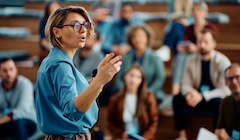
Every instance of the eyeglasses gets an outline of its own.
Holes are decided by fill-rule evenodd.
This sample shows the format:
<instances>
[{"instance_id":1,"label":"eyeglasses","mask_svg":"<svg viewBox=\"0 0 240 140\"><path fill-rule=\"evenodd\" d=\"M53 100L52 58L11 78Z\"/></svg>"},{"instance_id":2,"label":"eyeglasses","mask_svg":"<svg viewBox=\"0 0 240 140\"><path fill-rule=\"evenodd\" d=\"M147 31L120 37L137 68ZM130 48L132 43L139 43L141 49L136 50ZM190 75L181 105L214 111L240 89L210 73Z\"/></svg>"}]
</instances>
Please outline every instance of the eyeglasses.
<instances>
[{"instance_id":1,"label":"eyeglasses","mask_svg":"<svg viewBox=\"0 0 240 140\"><path fill-rule=\"evenodd\" d=\"M91 23L87 21L85 21L85 22L81 24L82 23L77 22L70 24L65 25L55 26L55 27L59 28L63 28L65 26L71 26L75 32L77 32L81 31L82 27L83 27L88 30L90 29L91 25Z\"/></svg>"},{"instance_id":2,"label":"eyeglasses","mask_svg":"<svg viewBox=\"0 0 240 140\"><path fill-rule=\"evenodd\" d=\"M240 80L240 75L236 75L238 76L227 77L226 80L227 81L232 82L234 79L239 80Z\"/></svg>"}]
</instances>

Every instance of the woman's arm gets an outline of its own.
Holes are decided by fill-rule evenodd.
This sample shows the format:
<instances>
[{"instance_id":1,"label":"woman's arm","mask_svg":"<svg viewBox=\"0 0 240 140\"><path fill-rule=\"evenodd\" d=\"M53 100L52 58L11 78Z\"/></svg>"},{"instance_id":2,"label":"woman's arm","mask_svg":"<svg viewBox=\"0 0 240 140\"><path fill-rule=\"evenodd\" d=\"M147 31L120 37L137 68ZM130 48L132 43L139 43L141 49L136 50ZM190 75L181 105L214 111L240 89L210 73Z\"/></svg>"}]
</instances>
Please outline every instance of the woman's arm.
<instances>
[{"instance_id":1,"label":"woman's arm","mask_svg":"<svg viewBox=\"0 0 240 140\"><path fill-rule=\"evenodd\" d=\"M122 63L121 61L122 57L120 56L116 56L115 58L113 53L109 53L111 54L107 54L103 61L99 64L98 68L98 72L95 78L90 84L88 88L77 97L75 98L74 103L74 104L78 111L82 112L86 112L97 98L102 90L103 86L112 79L115 74L120 71L120 67Z\"/></svg>"}]
</instances>

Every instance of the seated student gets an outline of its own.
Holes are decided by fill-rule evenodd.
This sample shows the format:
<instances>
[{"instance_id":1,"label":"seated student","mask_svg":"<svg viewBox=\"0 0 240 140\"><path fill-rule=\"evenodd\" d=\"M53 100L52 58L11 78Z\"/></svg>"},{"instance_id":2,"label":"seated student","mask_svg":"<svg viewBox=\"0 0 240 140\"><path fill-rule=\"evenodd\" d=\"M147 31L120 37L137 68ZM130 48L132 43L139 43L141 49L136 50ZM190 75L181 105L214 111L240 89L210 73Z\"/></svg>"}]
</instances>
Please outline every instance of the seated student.
<instances>
[{"instance_id":1,"label":"seated student","mask_svg":"<svg viewBox=\"0 0 240 140\"><path fill-rule=\"evenodd\" d=\"M186 26L191 25L193 21L192 22L191 11L192 13L193 0L169 0L168 3L168 13L173 21L173 22L177 22Z\"/></svg>"},{"instance_id":2,"label":"seated student","mask_svg":"<svg viewBox=\"0 0 240 140\"><path fill-rule=\"evenodd\" d=\"M40 22L39 31L38 29L40 39L39 40L40 49L41 51L39 55L41 56L39 56L40 58L40 62L46 57L49 52L51 47L52 47L50 43L47 40L45 36L45 26L50 15L56 11L56 10L60 8L60 6L57 2L53 1L49 2L48 2L45 7L44 11L44 15L41 20Z\"/></svg>"},{"instance_id":3,"label":"seated student","mask_svg":"<svg viewBox=\"0 0 240 140\"><path fill-rule=\"evenodd\" d=\"M171 19L167 26L164 38L163 39L163 45L167 46L172 49L172 50L175 56L178 52L177 51L177 46L178 42L182 40L184 35L184 28L187 26L191 25L193 21L192 20L191 13L193 4L193 0L169 0L168 3L168 11L171 18L169 19Z\"/></svg>"},{"instance_id":4,"label":"seated student","mask_svg":"<svg viewBox=\"0 0 240 140\"><path fill-rule=\"evenodd\" d=\"M133 17L134 15L134 9L132 4L128 3L123 3L120 12L120 18L113 22L113 24L111 27L111 29L104 40L102 46L102 50L104 53L108 53L113 52L116 54L120 54L123 55L127 53L130 49L130 46L126 43L126 39L125 38L128 30L131 25L142 25L145 23L141 20Z\"/></svg>"},{"instance_id":5,"label":"seated student","mask_svg":"<svg viewBox=\"0 0 240 140\"><path fill-rule=\"evenodd\" d=\"M223 99L221 103L219 117L217 128L215 131L215 133L219 138L221 140L228 140L230 137L234 139L239 140L240 124L240 116L239 118L240 112L240 65L236 63L234 63L225 70L225 80L226 84L230 89L231 91L231 95ZM234 133L236 133L238 137L236 138L235 139Z\"/></svg>"},{"instance_id":6,"label":"seated student","mask_svg":"<svg viewBox=\"0 0 240 140\"><path fill-rule=\"evenodd\" d=\"M186 123L185 117L187 112L185 111L192 112L211 112L213 115L214 128L216 128L218 118L219 110L219 106L222 98L230 94L228 87L224 84L224 70L231 64L229 59L224 55L219 52L214 50L216 45L215 37L211 30L202 30L198 36L197 45L199 49L198 53L191 56L187 59L183 77L182 85L180 94L174 96L173 100L173 104L175 125L176 128L179 132L179 137L177 140L187 140L186 127Z\"/></svg>"},{"instance_id":7,"label":"seated student","mask_svg":"<svg viewBox=\"0 0 240 140\"><path fill-rule=\"evenodd\" d=\"M147 26L135 25L130 28L128 32L127 38L127 42L132 48L127 54L123 56L121 69L119 73L116 76L115 83L116 81L115 86L118 91L123 88L124 82L123 83L124 79L123 80L124 75L130 66L136 63L138 63L141 67L146 77L146 81L149 91L154 93L158 104L161 104L164 100L166 98L165 94L162 90L162 86L164 82L165 78L165 70L164 65L160 58L154 54L150 48L152 38L151 34L151 30Z\"/></svg>"},{"instance_id":8,"label":"seated student","mask_svg":"<svg viewBox=\"0 0 240 140\"><path fill-rule=\"evenodd\" d=\"M74 56L73 61L78 70L79 70L88 81L92 79L92 71L97 68L99 63L103 60L104 56L101 52L97 52L93 50L93 49L98 42L99 40L99 35L96 31L95 34L96 35L91 36L87 41L85 47L77 50Z\"/></svg>"},{"instance_id":9,"label":"seated student","mask_svg":"<svg viewBox=\"0 0 240 140\"><path fill-rule=\"evenodd\" d=\"M111 27L113 21L117 19L119 15L120 11L121 3L121 1L115 0L98 0L100 1L96 1L93 5L92 11L93 13L93 20L96 26L96 30L99 32L100 36L101 39L105 39L106 36Z\"/></svg>"},{"instance_id":10,"label":"seated student","mask_svg":"<svg viewBox=\"0 0 240 140\"><path fill-rule=\"evenodd\" d=\"M112 96L109 103L108 108L108 112L107 123L108 121L107 130L108 134L107 138L112 140L119 139L128 139L130 134L135 135L139 135L144 138L142 139L151 140L155 139L155 134L157 130L158 122L158 112L156 100L154 94L149 92L147 89L145 78L144 74L139 65L135 64L128 69L128 70L124 75L124 86L120 92Z\"/></svg>"},{"instance_id":11,"label":"seated student","mask_svg":"<svg viewBox=\"0 0 240 140\"><path fill-rule=\"evenodd\" d=\"M212 30L215 35L216 33L216 29L214 25L210 22L206 20L206 19L208 12L208 7L206 3L205 2L201 2L199 3L195 3L193 6L192 15L195 21L193 25L188 26L184 29L184 33L183 40L179 40L177 48L178 52L174 59L173 72L173 76L172 93L174 94L178 94L180 91L180 87L182 79L183 72L186 62L187 59L189 55L197 52L197 48L196 43L197 34L206 28Z\"/></svg>"},{"instance_id":12,"label":"seated student","mask_svg":"<svg viewBox=\"0 0 240 140\"><path fill-rule=\"evenodd\" d=\"M36 123L36 114L35 110L34 99L33 86L31 82L26 78L17 74L17 67L12 59L2 59L0 62L0 98L0 139L9 138L16 140L25 140L35 132L37 128Z\"/></svg>"}]
</instances>

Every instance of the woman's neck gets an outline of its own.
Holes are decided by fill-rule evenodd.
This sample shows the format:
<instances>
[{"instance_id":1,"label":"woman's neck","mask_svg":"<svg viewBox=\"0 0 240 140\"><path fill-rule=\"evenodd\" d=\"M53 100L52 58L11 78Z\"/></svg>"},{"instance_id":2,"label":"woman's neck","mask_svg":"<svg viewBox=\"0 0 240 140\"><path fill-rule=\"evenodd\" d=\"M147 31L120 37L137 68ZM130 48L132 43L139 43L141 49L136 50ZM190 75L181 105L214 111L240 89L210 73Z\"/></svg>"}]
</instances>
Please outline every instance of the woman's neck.
<instances>
[{"instance_id":1,"label":"woman's neck","mask_svg":"<svg viewBox=\"0 0 240 140\"><path fill-rule=\"evenodd\" d=\"M145 50L141 49L136 49L135 51L135 55L138 57L142 57L144 53Z\"/></svg>"},{"instance_id":2,"label":"woman's neck","mask_svg":"<svg viewBox=\"0 0 240 140\"><path fill-rule=\"evenodd\" d=\"M71 49L70 49L66 47L61 47L60 49L66 53L67 53L67 55L71 58L69 59L73 60L73 58L77 50L77 48Z\"/></svg>"},{"instance_id":3,"label":"woman's neck","mask_svg":"<svg viewBox=\"0 0 240 140\"><path fill-rule=\"evenodd\" d=\"M127 88L126 93L135 94L137 94L137 88L136 90L134 89L128 89Z\"/></svg>"}]
</instances>

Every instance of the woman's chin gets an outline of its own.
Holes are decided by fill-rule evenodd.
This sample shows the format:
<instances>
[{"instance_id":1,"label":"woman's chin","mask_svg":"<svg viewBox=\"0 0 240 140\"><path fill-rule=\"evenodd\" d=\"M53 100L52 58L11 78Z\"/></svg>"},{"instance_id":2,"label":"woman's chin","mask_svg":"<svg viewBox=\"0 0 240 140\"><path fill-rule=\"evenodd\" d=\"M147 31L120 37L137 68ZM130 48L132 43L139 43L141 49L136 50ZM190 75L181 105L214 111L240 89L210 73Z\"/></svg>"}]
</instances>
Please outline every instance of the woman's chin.
<instances>
[{"instance_id":1,"label":"woman's chin","mask_svg":"<svg viewBox=\"0 0 240 140\"><path fill-rule=\"evenodd\" d=\"M80 42L82 43L79 43L77 48L84 48L85 44L85 42Z\"/></svg>"}]
</instances>

